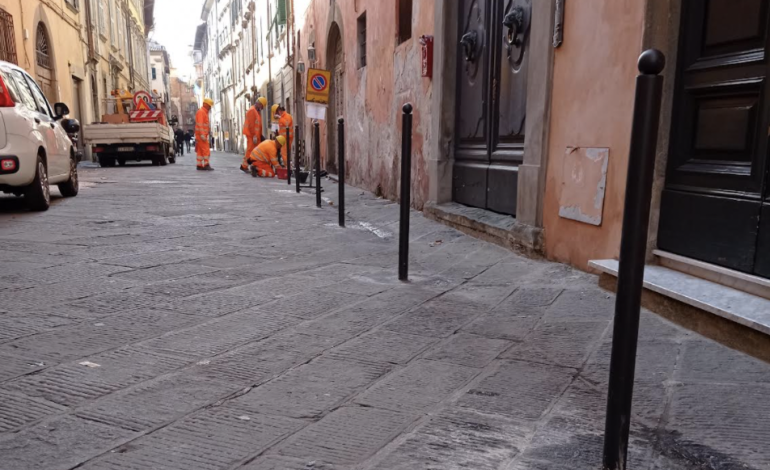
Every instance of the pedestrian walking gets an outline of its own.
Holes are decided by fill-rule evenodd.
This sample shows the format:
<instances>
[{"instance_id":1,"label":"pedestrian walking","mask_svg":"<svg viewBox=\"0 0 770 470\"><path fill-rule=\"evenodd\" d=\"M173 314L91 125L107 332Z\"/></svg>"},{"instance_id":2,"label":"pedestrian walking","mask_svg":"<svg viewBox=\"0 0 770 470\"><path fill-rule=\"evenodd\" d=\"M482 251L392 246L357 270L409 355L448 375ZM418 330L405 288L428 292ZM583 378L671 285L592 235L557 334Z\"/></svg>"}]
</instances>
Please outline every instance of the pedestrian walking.
<instances>
[{"instance_id":1,"label":"pedestrian walking","mask_svg":"<svg viewBox=\"0 0 770 470\"><path fill-rule=\"evenodd\" d=\"M287 144L284 136L279 136L274 140L267 140L259 144L252 152L247 160L250 167L250 172L253 177L273 178L276 175L275 168L285 168L285 164L281 160L280 152L282 147Z\"/></svg>"},{"instance_id":2,"label":"pedestrian walking","mask_svg":"<svg viewBox=\"0 0 770 470\"><path fill-rule=\"evenodd\" d=\"M174 132L175 139L176 143L177 152L179 156L184 156L184 143L185 133L181 128L177 128Z\"/></svg>"},{"instance_id":3,"label":"pedestrian walking","mask_svg":"<svg viewBox=\"0 0 770 470\"><path fill-rule=\"evenodd\" d=\"M194 137L191 131L190 132L189 130L185 132L185 141L187 148L188 154L191 150L191 143Z\"/></svg>"},{"instance_id":4,"label":"pedestrian walking","mask_svg":"<svg viewBox=\"0 0 770 470\"><path fill-rule=\"evenodd\" d=\"M213 169L210 165L209 159L211 150L210 143L211 132L209 114L210 110L213 105L213 100L206 98L202 108L198 110L195 120L196 148L197 160L197 170L206 171L212 171Z\"/></svg>"},{"instance_id":5,"label":"pedestrian walking","mask_svg":"<svg viewBox=\"0 0 770 470\"><path fill-rule=\"evenodd\" d=\"M263 126L262 122L261 113L264 108L267 104L267 99L263 97L259 97L254 102L247 112L242 134L246 136L247 148L241 166L241 170L248 173L249 159L253 151L263 140L262 130Z\"/></svg>"}]
</instances>

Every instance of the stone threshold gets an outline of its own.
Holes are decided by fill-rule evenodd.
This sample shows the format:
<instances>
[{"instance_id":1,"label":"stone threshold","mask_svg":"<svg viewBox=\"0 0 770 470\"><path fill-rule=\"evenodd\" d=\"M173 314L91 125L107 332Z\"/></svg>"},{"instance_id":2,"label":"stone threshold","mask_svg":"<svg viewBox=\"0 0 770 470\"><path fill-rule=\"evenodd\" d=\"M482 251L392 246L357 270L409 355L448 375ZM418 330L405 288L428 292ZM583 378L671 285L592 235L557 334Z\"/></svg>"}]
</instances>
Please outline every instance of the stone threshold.
<instances>
[{"instance_id":1,"label":"stone threshold","mask_svg":"<svg viewBox=\"0 0 770 470\"><path fill-rule=\"evenodd\" d=\"M770 361L770 300L744 291L663 266L646 265L644 277L645 294L643 302L645 307L683 326L728 346L742 351L764 360ZM591 260L588 266L600 272L600 286L615 292L619 262L615 260Z\"/></svg>"},{"instance_id":2,"label":"stone threshold","mask_svg":"<svg viewBox=\"0 0 770 470\"><path fill-rule=\"evenodd\" d=\"M513 217L496 213L482 209L465 206L457 203L445 203L441 204L427 203L423 209L423 213L427 218L445 224L466 234L498 245L529 256L541 256L543 252L543 229L527 225L519 222Z\"/></svg>"}]
</instances>

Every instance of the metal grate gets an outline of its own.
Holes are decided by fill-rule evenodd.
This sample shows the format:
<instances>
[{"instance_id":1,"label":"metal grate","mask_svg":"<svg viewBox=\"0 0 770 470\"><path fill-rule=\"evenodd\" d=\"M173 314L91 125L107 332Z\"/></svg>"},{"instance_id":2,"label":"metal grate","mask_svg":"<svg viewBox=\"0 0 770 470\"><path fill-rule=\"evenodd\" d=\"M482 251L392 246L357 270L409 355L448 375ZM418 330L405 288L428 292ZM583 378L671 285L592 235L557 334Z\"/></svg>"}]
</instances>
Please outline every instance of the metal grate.
<instances>
[{"instance_id":1,"label":"metal grate","mask_svg":"<svg viewBox=\"0 0 770 470\"><path fill-rule=\"evenodd\" d=\"M48 35L45 27L42 22L38 24L36 36L36 52L37 64L43 68L51 70L52 66L51 58L49 54L49 46Z\"/></svg>"},{"instance_id":2,"label":"metal grate","mask_svg":"<svg viewBox=\"0 0 770 470\"><path fill-rule=\"evenodd\" d=\"M13 22L13 17L7 11L0 9L0 60L17 64L17 58L15 42L15 34Z\"/></svg>"}]
</instances>

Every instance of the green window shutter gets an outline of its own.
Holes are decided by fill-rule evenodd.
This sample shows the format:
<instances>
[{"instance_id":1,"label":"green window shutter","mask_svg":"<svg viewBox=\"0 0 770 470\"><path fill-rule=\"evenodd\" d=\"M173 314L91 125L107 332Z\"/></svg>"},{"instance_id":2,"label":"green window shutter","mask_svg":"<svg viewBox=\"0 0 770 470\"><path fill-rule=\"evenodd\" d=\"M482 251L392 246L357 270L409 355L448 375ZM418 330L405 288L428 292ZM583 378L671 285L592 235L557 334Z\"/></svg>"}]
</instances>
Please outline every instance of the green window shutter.
<instances>
[{"instance_id":1,"label":"green window shutter","mask_svg":"<svg viewBox=\"0 0 770 470\"><path fill-rule=\"evenodd\" d=\"M286 0L277 0L276 17L276 23L279 25L286 25L287 21L287 9Z\"/></svg>"}]
</instances>

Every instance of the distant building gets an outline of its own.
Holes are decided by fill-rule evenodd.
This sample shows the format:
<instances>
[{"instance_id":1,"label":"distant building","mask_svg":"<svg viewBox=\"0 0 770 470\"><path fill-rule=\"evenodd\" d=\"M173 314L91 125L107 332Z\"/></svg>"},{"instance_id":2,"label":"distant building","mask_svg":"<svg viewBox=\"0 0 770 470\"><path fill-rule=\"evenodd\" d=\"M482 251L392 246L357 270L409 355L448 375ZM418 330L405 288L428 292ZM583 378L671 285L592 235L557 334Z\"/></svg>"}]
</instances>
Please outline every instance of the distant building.
<instances>
[{"instance_id":1,"label":"distant building","mask_svg":"<svg viewBox=\"0 0 770 470\"><path fill-rule=\"evenodd\" d=\"M168 104L171 95L170 88L170 73L171 67L168 53L165 47L151 40L148 44L150 52L150 72L151 90L158 103L162 105Z\"/></svg>"}]
</instances>

